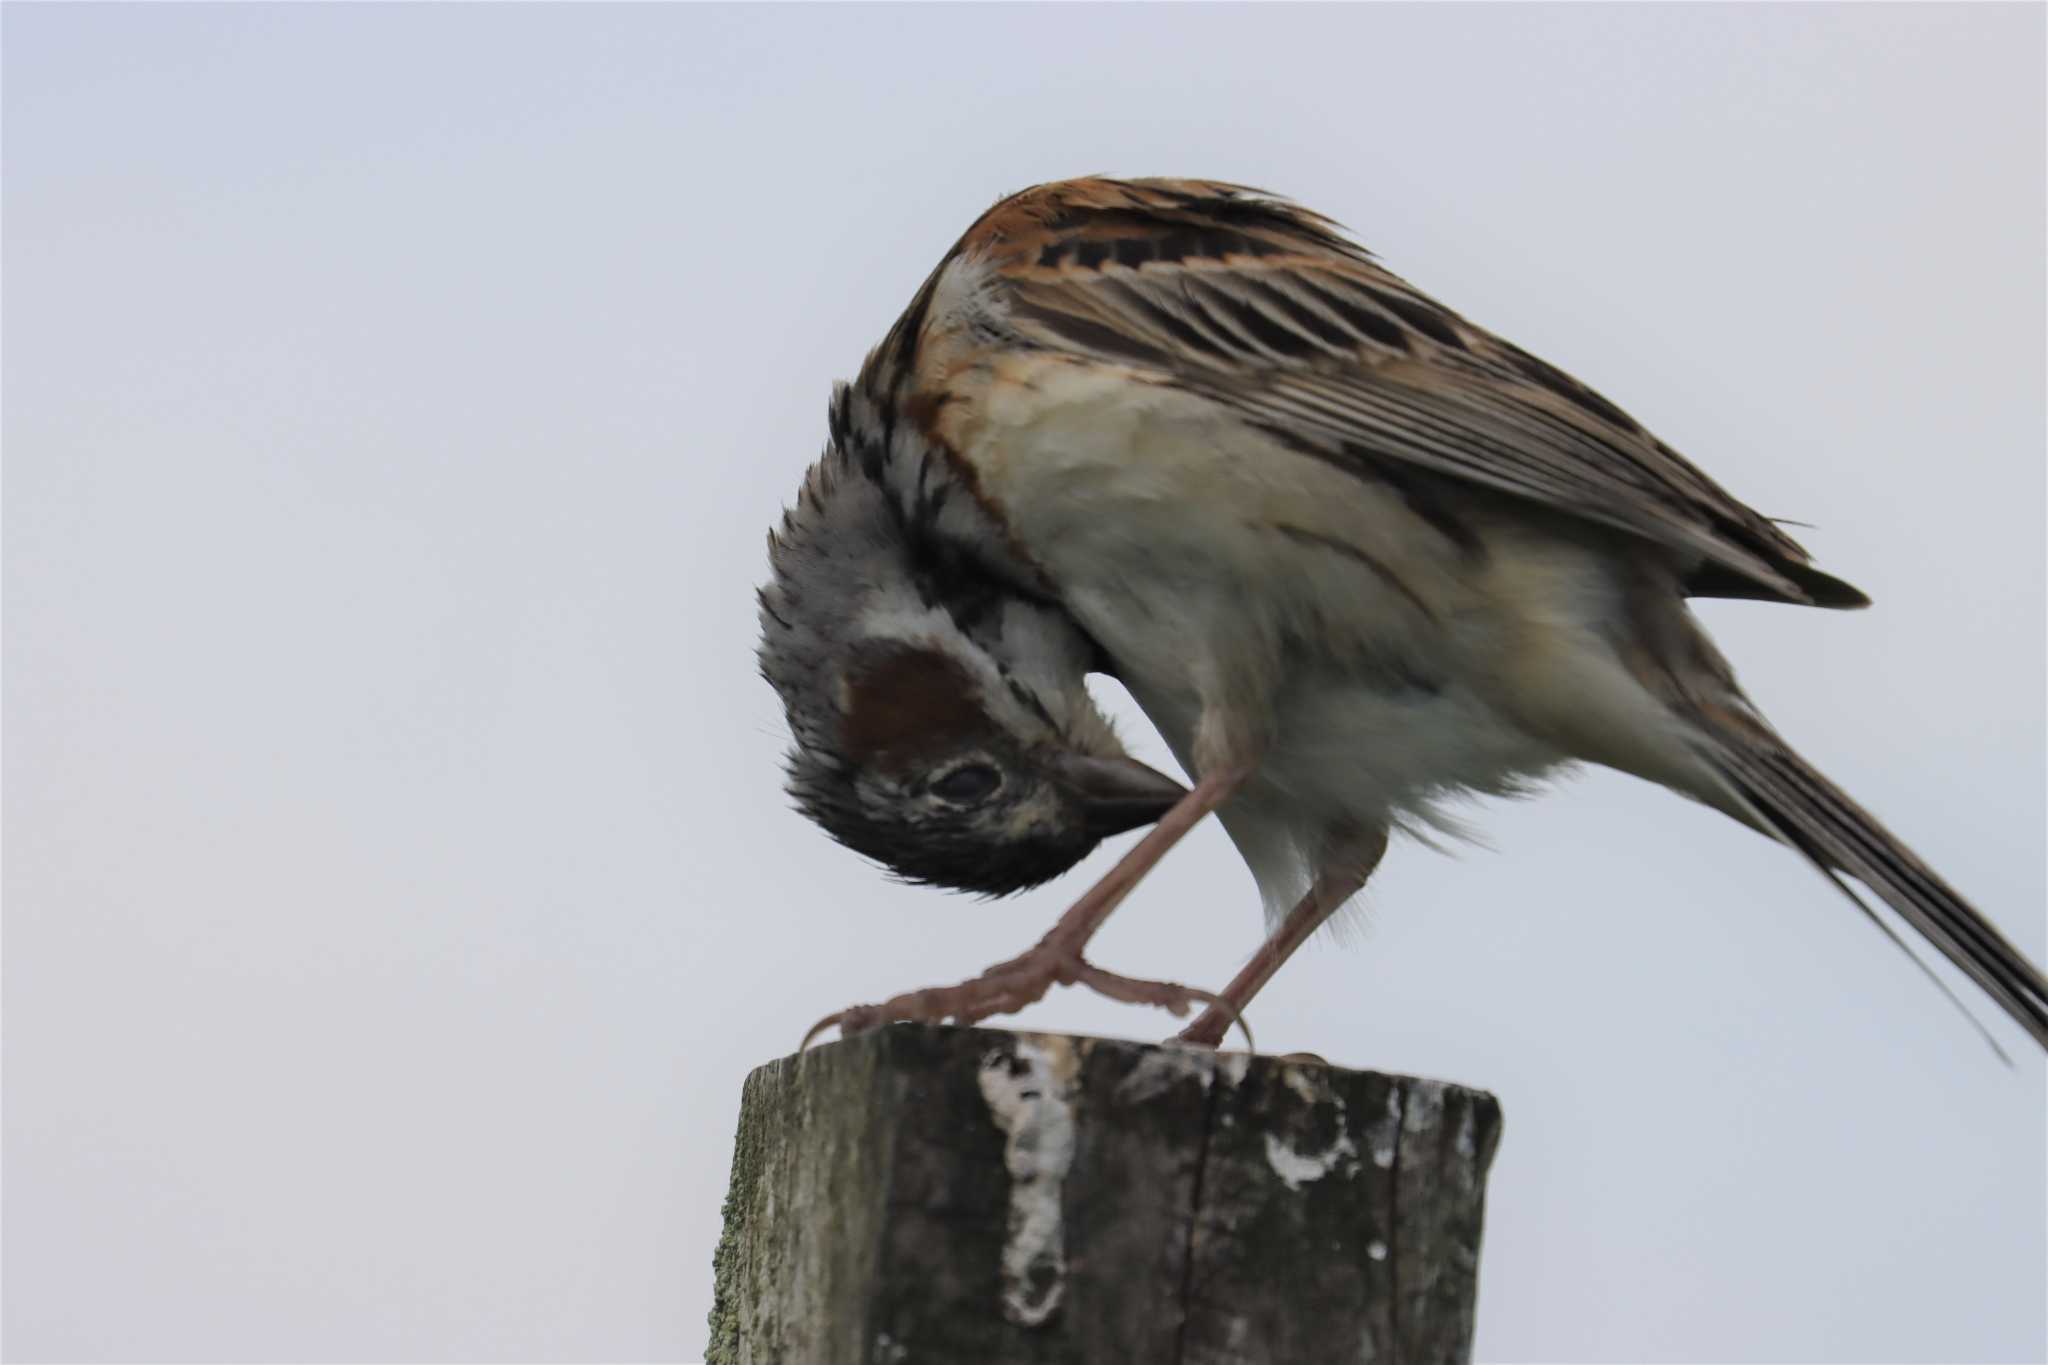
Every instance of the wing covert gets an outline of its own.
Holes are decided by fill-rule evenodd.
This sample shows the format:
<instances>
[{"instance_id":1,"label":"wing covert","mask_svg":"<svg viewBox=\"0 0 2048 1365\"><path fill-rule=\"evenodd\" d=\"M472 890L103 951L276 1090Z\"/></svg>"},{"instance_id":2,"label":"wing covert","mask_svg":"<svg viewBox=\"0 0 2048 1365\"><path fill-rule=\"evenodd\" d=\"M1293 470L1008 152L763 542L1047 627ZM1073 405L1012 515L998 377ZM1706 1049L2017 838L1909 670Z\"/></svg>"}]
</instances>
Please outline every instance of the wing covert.
<instances>
[{"instance_id":1,"label":"wing covert","mask_svg":"<svg viewBox=\"0 0 2048 1365\"><path fill-rule=\"evenodd\" d=\"M1009 342L1157 371L1313 453L1373 478L1395 462L1518 497L1672 547L1700 561L1694 591L1853 607L1868 602L1855 588L1809 567L1807 553L1771 521L1747 507L1594 390L1445 308L1394 275L1322 216L1256 190L1211 182L1083 180L1043 186L1004 201L974 226L947 258L986 262L989 294L976 304L1012 334ZM942 264L882 349L911 364L946 264Z\"/></svg>"}]
</instances>

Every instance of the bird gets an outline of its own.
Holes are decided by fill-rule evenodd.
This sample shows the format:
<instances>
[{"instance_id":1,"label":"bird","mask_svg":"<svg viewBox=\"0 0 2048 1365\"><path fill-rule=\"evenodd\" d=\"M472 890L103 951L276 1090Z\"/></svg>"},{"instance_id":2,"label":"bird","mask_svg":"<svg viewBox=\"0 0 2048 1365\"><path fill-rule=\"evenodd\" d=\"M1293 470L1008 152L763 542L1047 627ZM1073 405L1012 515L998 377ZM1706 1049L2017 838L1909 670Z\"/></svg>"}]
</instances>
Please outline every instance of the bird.
<instances>
[{"instance_id":1,"label":"bird","mask_svg":"<svg viewBox=\"0 0 2048 1365\"><path fill-rule=\"evenodd\" d=\"M1411 286L1329 218L1284 197L1221 180L1084 178L1043 184L999 200L946 253L831 407L827 448L772 549L761 664L792 718L791 788L805 811L843 841L913 879L1002 893L1061 873L1094 843L1024 822L1004 796L983 820L924 821L960 734L1009 765L995 793L1035 790L1060 749L1117 766L1131 763L1085 695L1088 671L1117 677L1193 780L1170 801L1155 782L1151 828L1032 948L976 977L828 1016L845 1033L909 1018L974 1023L1075 982L1177 1011L1209 1005L1180 1038L1213 1047L1292 953L1363 887L1397 831L1455 827L1445 803L1468 794L1524 794L1575 764L1597 763L1662 785L1792 848L1903 950L1907 945L1850 884L1875 894L2041 1045L2048 1048L2048 980L1980 911L1788 744L1747 697L1687 600L1724 597L1826 609L1867 607L1863 592L1818 568L1780 524L1745 505L1609 399ZM1270 932L1220 994L1101 972L1084 951L1105 919L1176 842L1214 813L1260 886ZM871 734L879 729L934 756L891 787Z\"/></svg>"}]
</instances>

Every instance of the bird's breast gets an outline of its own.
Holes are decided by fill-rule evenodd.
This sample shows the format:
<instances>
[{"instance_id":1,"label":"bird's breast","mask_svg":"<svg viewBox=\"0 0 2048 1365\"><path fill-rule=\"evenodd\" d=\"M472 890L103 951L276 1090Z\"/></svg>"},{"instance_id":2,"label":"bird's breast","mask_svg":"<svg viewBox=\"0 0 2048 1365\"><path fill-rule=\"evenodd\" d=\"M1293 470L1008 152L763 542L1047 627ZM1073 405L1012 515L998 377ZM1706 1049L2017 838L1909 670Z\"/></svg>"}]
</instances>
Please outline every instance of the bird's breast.
<instances>
[{"instance_id":1,"label":"bird's breast","mask_svg":"<svg viewBox=\"0 0 2048 1365\"><path fill-rule=\"evenodd\" d=\"M1530 605L1502 587L1517 574L1512 537L1474 549L1417 512L1394 485L1288 447L1196 394L1114 369L1019 355L985 392L973 438L960 450L989 502L1057 588L1065 604L1116 661L1120 676L1186 764L1202 718L1220 708L1256 736L1261 774L1247 795L1293 827L1385 818L1451 789L1501 790L1562 756L1527 733L1491 685L1525 645Z\"/></svg>"},{"instance_id":2,"label":"bird's breast","mask_svg":"<svg viewBox=\"0 0 2048 1365\"><path fill-rule=\"evenodd\" d=\"M1397 488L1359 472L1292 450L1206 399L1164 382L1107 366L1081 365L1026 354L1007 358L981 396L979 419L960 451L987 502L1105 648L1158 686L1260 686L1281 655L1307 654L1332 667L1424 683L1447 663L1439 658L1485 596L1467 551L1411 509Z\"/></svg>"}]
</instances>

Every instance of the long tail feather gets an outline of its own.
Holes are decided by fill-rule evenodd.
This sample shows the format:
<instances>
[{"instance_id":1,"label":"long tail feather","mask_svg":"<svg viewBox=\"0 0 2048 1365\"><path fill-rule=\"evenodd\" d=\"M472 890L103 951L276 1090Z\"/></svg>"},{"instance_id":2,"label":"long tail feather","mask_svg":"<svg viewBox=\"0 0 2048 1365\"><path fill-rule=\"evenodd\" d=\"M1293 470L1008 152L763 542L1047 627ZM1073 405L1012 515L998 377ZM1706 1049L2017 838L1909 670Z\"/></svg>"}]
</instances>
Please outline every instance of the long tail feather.
<instances>
[{"instance_id":1,"label":"long tail feather","mask_svg":"<svg viewBox=\"0 0 2048 1365\"><path fill-rule=\"evenodd\" d=\"M1759 816L1766 829L1809 858L1897 942L1897 937L1859 900L1838 874L1847 874L1871 890L1981 988L2038 1043L2048 1049L2048 980L1996 927L1869 814L1761 724L1717 709L1698 718L1709 739L1707 757Z\"/></svg>"}]
</instances>

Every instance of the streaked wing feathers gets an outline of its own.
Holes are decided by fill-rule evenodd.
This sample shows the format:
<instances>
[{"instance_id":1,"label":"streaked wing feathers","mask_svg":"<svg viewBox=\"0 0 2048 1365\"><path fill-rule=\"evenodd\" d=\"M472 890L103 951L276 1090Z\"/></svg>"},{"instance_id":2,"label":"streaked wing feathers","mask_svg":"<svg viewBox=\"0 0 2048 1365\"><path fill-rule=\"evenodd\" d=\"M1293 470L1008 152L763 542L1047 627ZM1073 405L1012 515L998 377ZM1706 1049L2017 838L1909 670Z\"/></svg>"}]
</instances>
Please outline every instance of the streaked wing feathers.
<instances>
[{"instance_id":1,"label":"streaked wing feathers","mask_svg":"<svg viewBox=\"0 0 2048 1365\"><path fill-rule=\"evenodd\" d=\"M1283 200L1239 186L1188 180L1082 180L1040 187L1004 201L973 227L949 257L983 258L993 267L1000 307L1018 343L1160 372L1312 453L1377 477L1395 461L1523 498L1672 547L1700 562L1693 591L1852 607L1868 602L1856 589L1809 567L1805 551L1768 519L1742 504L1597 392L1439 305L1384 269L1327 219ZM877 356L913 368L937 272Z\"/></svg>"}]
</instances>

